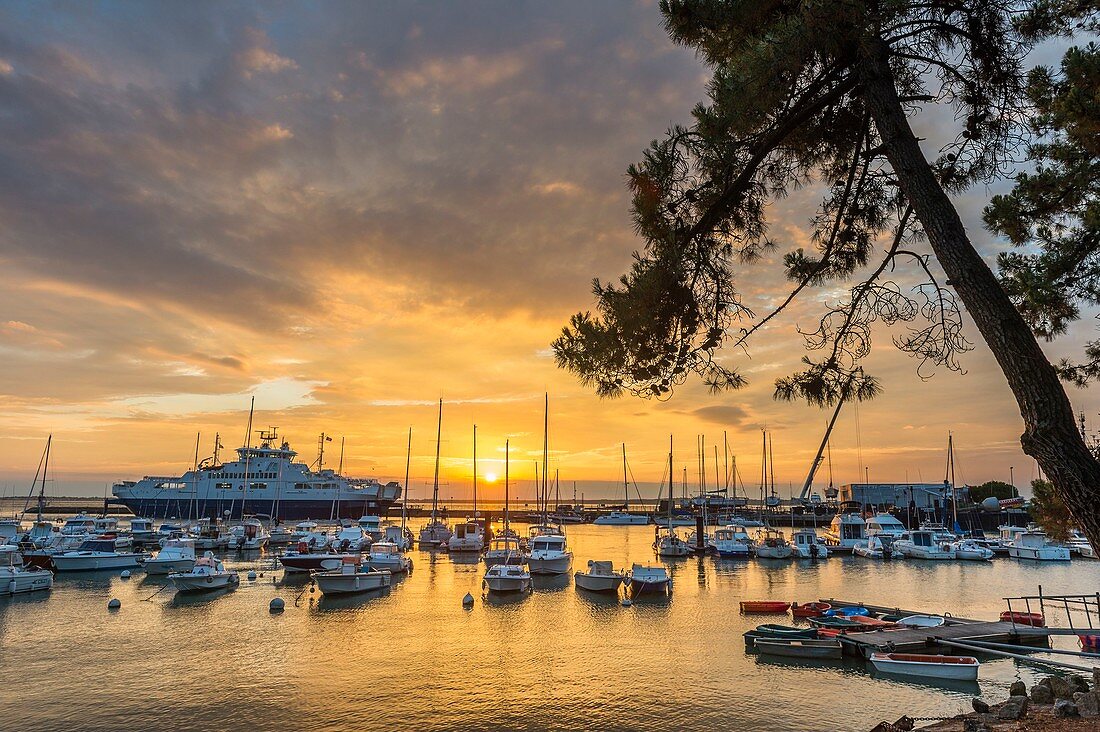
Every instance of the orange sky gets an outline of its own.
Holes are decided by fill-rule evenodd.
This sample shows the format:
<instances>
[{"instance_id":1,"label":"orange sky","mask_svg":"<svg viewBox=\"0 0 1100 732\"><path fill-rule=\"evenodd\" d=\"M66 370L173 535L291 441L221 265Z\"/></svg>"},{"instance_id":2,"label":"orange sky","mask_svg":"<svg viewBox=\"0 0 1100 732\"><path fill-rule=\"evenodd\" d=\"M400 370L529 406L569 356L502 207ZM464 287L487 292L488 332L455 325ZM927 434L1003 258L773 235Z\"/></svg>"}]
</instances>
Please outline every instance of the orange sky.
<instances>
[{"instance_id":1,"label":"orange sky","mask_svg":"<svg viewBox=\"0 0 1100 732\"><path fill-rule=\"evenodd\" d=\"M813 322L818 304L839 294L823 291L769 328L747 353L728 353L752 382L740 392L715 397L693 382L664 404L634 399L601 401L554 366L547 346L573 312L591 307L590 279L618 277L635 247L623 174L645 145L704 98L705 68L663 36L655 7L642 2L603 5L408 7L235 7L77 8L46 13L0 8L0 363L0 483L5 494L26 491L47 433L54 433L55 492L96 494L114 479L183 472L191 463L196 431L205 457L217 430L231 449L243 440L249 396L256 395L256 426L275 425L312 461L319 432L346 437L349 472L389 480L403 477L406 429L414 427L412 497L430 492L436 399L444 396L443 495L459 498L469 493L472 423L478 423L481 472L500 472L504 439L512 439L515 476L528 482L541 447L542 394L551 393L551 465L588 497L618 495L624 440L634 476L650 496L663 473L668 434L675 434L678 466L695 482L695 436L703 432L712 446L727 430L744 483L756 490L760 428L773 430L778 485L801 484L828 415L818 409L771 401L773 379L793 371L803 350L795 327ZM886 392L873 404L843 413L832 444L834 482L852 482L867 465L872 481L942 480L948 430L955 433L960 481L1035 477L1034 463L1019 452L1020 418L1002 376L970 328L977 349L963 358L966 374L942 373L924 382L881 330L867 368L882 379ZM771 220L782 250L804 244L815 198L809 190L775 205ZM738 286L760 312L784 286L765 263L740 275ZM975 240L991 258L999 247L980 226L978 213L992 191L981 189L958 200ZM1071 354L1091 333L1087 323L1050 348L1052 357ZM1092 420L1100 406L1089 391L1070 394Z\"/></svg>"}]
</instances>

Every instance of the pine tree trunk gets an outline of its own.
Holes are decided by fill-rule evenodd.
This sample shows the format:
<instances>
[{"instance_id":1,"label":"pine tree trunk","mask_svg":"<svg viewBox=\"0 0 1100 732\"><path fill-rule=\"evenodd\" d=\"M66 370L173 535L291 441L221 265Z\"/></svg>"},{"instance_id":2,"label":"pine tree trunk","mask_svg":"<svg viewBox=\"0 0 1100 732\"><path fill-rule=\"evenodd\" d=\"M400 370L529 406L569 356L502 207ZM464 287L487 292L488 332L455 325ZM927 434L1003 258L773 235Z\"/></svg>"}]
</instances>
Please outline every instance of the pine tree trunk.
<instances>
[{"instance_id":1,"label":"pine tree trunk","mask_svg":"<svg viewBox=\"0 0 1100 732\"><path fill-rule=\"evenodd\" d=\"M987 265L970 243L960 217L922 152L900 104L884 43L875 53L864 60L861 70L864 98L883 143L885 154L897 175L899 186L912 204L937 259L1000 366L1019 405L1025 428L1020 440L1025 453L1035 458L1094 547L1100 548L1100 463L1093 457L1076 425L1073 411L1061 381L1031 331Z\"/></svg>"}]
</instances>

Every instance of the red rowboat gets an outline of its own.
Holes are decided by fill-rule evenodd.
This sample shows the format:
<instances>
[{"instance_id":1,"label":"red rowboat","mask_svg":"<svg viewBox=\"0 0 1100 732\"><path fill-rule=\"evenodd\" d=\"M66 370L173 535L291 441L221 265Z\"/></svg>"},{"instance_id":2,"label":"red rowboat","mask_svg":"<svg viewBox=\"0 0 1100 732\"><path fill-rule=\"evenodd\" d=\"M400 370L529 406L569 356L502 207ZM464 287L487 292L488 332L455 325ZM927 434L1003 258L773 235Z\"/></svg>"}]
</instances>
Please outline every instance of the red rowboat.
<instances>
[{"instance_id":1,"label":"red rowboat","mask_svg":"<svg viewBox=\"0 0 1100 732\"><path fill-rule=\"evenodd\" d=\"M895 629L899 627L898 624L880 619L867 616L850 616L848 620L877 629Z\"/></svg>"},{"instance_id":2,"label":"red rowboat","mask_svg":"<svg viewBox=\"0 0 1100 732\"><path fill-rule=\"evenodd\" d=\"M1100 650L1100 635L1091 634L1093 635L1079 635L1079 639L1082 647L1087 651L1095 652L1095 651Z\"/></svg>"},{"instance_id":3,"label":"red rowboat","mask_svg":"<svg viewBox=\"0 0 1100 732\"><path fill-rule=\"evenodd\" d=\"M1000 620L1003 622L1013 622L1020 625L1026 625L1036 627L1045 627L1045 617L1040 613L1014 612L1005 611L1000 614Z\"/></svg>"},{"instance_id":4,"label":"red rowboat","mask_svg":"<svg viewBox=\"0 0 1100 732\"><path fill-rule=\"evenodd\" d=\"M833 607L829 603L817 602L812 602L803 604L793 603L791 606L791 613L793 617L817 617L821 616Z\"/></svg>"},{"instance_id":5,"label":"red rowboat","mask_svg":"<svg viewBox=\"0 0 1100 732\"><path fill-rule=\"evenodd\" d=\"M743 613L786 613L791 604L786 602L766 601L744 601L740 603L740 608Z\"/></svg>"}]
</instances>

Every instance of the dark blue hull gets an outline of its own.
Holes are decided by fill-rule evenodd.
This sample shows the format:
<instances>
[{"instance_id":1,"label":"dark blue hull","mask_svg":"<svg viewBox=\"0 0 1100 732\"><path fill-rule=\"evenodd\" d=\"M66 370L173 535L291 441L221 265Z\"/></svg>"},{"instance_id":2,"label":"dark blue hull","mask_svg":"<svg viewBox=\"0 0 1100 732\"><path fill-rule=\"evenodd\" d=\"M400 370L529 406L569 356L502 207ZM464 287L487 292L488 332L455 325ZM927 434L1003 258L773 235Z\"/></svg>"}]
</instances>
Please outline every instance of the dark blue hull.
<instances>
[{"instance_id":1,"label":"dark blue hull","mask_svg":"<svg viewBox=\"0 0 1100 732\"><path fill-rule=\"evenodd\" d=\"M230 501L193 501L162 498L157 499L117 498L110 502L125 505L135 516L156 519L172 519L185 520L203 518L226 518L227 512L229 520L239 520L243 515L265 515L282 521L325 520L345 518L354 520L364 515L385 515L394 502L377 500L334 503L330 501L285 500L278 502L267 500Z\"/></svg>"}]
</instances>

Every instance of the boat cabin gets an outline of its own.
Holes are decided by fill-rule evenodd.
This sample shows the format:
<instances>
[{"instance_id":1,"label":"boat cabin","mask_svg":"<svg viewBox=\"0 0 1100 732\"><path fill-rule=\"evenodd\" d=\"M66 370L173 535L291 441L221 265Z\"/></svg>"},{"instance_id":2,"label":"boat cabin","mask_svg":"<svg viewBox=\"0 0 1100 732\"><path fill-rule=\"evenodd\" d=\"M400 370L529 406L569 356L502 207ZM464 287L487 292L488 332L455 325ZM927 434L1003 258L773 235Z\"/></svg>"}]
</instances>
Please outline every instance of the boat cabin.
<instances>
[{"instance_id":1,"label":"boat cabin","mask_svg":"<svg viewBox=\"0 0 1100 732\"><path fill-rule=\"evenodd\" d=\"M531 552L566 552L566 541L564 536L560 535L539 535L533 538L531 545Z\"/></svg>"},{"instance_id":2,"label":"boat cabin","mask_svg":"<svg viewBox=\"0 0 1100 732\"><path fill-rule=\"evenodd\" d=\"M376 515L364 515L358 521L358 527L373 539L371 540L376 540L381 539L383 534L381 517Z\"/></svg>"},{"instance_id":3,"label":"boat cabin","mask_svg":"<svg viewBox=\"0 0 1100 732\"><path fill-rule=\"evenodd\" d=\"M909 533L910 540L915 547L925 547L927 548L938 547L938 543L935 541L935 537L933 532L929 530L916 530Z\"/></svg>"},{"instance_id":4,"label":"boat cabin","mask_svg":"<svg viewBox=\"0 0 1100 732\"><path fill-rule=\"evenodd\" d=\"M473 537L478 536L482 533L482 529L480 523L473 521L468 522L456 525L454 531L454 537L458 539L464 539L468 537Z\"/></svg>"},{"instance_id":5,"label":"boat cabin","mask_svg":"<svg viewBox=\"0 0 1100 732\"><path fill-rule=\"evenodd\" d=\"M1020 534L1024 533L1028 530L1026 528L1014 526L1001 526L999 529L999 538L1003 544L1007 545L1014 543L1016 536Z\"/></svg>"},{"instance_id":6,"label":"boat cabin","mask_svg":"<svg viewBox=\"0 0 1100 732\"><path fill-rule=\"evenodd\" d=\"M400 554L398 547L394 544L389 542L376 542L370 546L370 554L374 557L381 557L396 556Z\"/></svg>"},{"instance_id":7,"label":"boat cabin","mask_svg":"<svg viewBox=\"0 0 1100 732\"><path fill-rule=\"evenodd\" d=\"M905 532L905 526L896 518L890 514L886 513L880 513L866 520L865 525L865 532L868 537L879 535L887 535L895 537L899 536Z\"/></svg>"},{"instance_id":8,"label":"boat cabin","mask_svg":"<svg viewBox=\"0 0 1100 732\"><path fill-rule=\"evenodd\" d=\"M106 539L97 538L95 539L89 539L82 542L77 551L86 552L110 553L112 554L116 553L116 547L114 538Z\"/></svg>"},{"instance_id":9,"label":"boat cabin","mask_svg":"<svg viewBox=\"0 0 1100 732\"><path fill-rule=\"evenodd\" d=\"M795 532L791 537L793 544L800 548L806 548L808 551L810 547L816 546L818 542L818 538L815 532L809 529L804 529Z\"/></svg>"},{"instance_id":10,"label":"boat cabin","mask_svg":"<svg viewBox=\"0 0 1100 732\"><path fill-rule=\"evenodd\" d=\"M837 514L831 522L827 537L836 544L843 547L852 547L856 544L866 539L866 525L864 521L858 514L852 513Z\"/></svg>"},{"instance_id":11,"label":"boat cabin","mask_svg":"<svg viewBox=\"0 0 1100 732\"><path fill-rule=\"evenodd\" d=\"M77 535L93 533L95 529L95 520L84 514L80 514L66 520L65 524L61 527L61 533L65 535Z\"/></svg>"}]
</instances>

